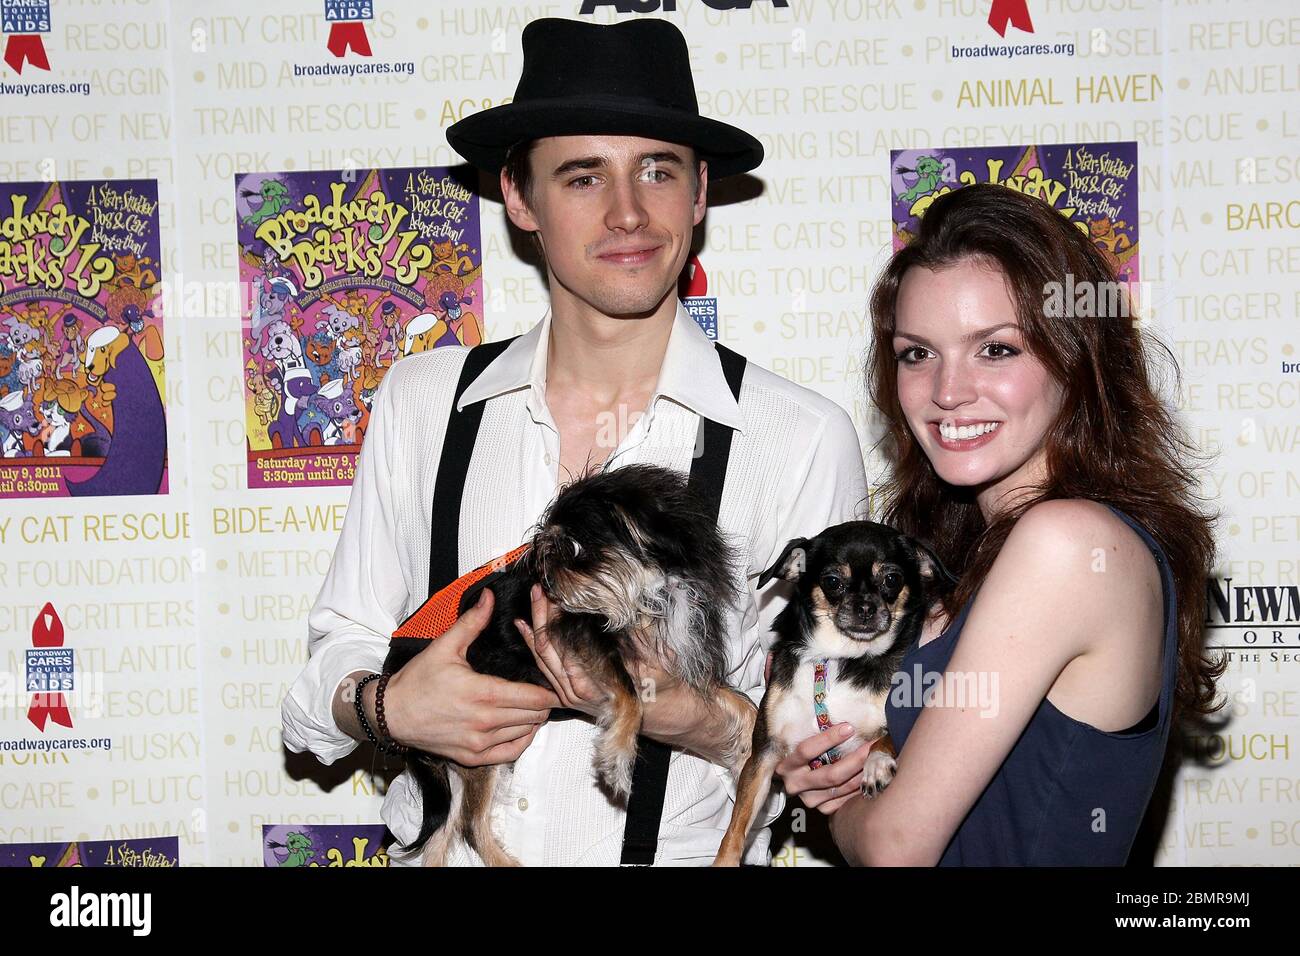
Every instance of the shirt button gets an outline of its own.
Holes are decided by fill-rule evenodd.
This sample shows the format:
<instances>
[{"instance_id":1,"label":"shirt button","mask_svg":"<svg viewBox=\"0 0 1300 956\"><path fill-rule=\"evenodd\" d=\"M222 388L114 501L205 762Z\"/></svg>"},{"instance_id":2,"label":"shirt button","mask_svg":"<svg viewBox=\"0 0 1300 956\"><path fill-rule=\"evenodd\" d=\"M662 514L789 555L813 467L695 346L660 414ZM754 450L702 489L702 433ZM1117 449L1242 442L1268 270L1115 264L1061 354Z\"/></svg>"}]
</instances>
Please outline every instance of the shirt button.
<instances>
[{"instance_id":1,"label":"shirt button","mask_svg":"<svg viewBox=\"0 0 1300 956\"><path fill-rule=\"evenodd\" d=\"M544 461L547 466L550 466L552 463L552 457L548 452L544 457Z\"/></svg>"},{"instance_id":2,"label":"shirt button","mask_svg":"<svg viewBox=\"0 0 1300 956\"><path fill-rule=\"evenodd\" d=\"M528 806L528 802L526 798L522 797L517 801L517 808L522 812L527 810Z\"/></svg>"}]
</instances>

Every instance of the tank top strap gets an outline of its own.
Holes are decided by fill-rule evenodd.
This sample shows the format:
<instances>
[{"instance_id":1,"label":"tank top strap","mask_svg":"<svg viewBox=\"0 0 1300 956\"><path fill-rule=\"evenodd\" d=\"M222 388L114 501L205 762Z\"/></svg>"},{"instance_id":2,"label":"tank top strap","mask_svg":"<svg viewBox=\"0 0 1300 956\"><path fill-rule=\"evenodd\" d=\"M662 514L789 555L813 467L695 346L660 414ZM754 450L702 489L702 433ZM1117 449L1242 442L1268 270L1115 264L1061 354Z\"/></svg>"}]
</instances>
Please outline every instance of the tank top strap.
<instances>
[{"instance_id":1,"label":"tank top strap","mask_svg":"<svg viewBox=\"0 0 1300 956\"><path fill-rule=\"evenodd\" d=\"M973 605L974 601L983 585L982 581L967 601L957 612L940 633L923 647L919 645L921 636L919 632L912 641L905 652L905 660L918 652L940 645L961 631Z\"/></svg>"},{"instance_id":2,"label":"tank top strap","mask_svg":"<svg viewBox=\"0 0 1300 956\"><path fill-rule=\"evenodd\" d=\"M1161 728L1171 720L1171 698L1176 684L1178 632L1176 586L1171 569L1163 549L1146 528L1126 513L1113 505L1106 503L1109 508L1132 528L1143 540L1151 551L1161 575L1165 626L1162 665L1162 685L1159 700Z\"/></svg>"}]
</instances>

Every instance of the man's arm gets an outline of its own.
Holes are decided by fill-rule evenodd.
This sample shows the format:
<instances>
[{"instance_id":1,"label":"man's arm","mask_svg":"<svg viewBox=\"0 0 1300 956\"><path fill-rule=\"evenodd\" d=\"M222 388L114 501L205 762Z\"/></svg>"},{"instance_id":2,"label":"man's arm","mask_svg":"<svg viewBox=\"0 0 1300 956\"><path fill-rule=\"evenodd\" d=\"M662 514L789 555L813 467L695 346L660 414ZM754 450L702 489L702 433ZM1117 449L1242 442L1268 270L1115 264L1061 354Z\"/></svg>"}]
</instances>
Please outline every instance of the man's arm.
<instances>
[{"instance_id":1,"label":"man's arm","mask_svg":"<svg viewBox=\"0 0 1300 956\"><path fill-rule=\"evenodd\" d=\"M333 763L367 739L355 712L354 687L365 675L382 671L391 635L405 611L409 598L397 533L397 504L391 477L405 475L394 416L394 396L404 371L400 364L387 372L375 397L369 428L359 458L344 526L321 591L309 616L309 661L282 703L283 740L290 751L311 751L324 763ZM386 723L395 742L451 758L466 766L513 761L524 750L557 702L551 691L528 684L518 684L475 673L465 659L465 651L490 617L490 603L462 616L459 622L394 674L385 693ZM376 682L371 681L362 692L368 722L378 735L375 713Z\"/></svg>"},{"instance_id":2,"label":"man's arm","mask_svg":"<svg viewBox=\"0 0 1300 956\"><path fill-rule=\"evenodd\" d=\"M774 508L775 541L759 567L751 569L746 586L779 557L787 540L812 536L832 525L865 516L867 495L864 465L859 440L851 419L839 406L832 407L812 431L813 436L787 485L791 492ZM687 688L668 683L667 693L656 693L656 701L646 704L644 729L647 735L698 754L723 769L729 763L724 757L735 750L737 734L749 734L765 689L766 642L772 621L788 600L789 586L777 579L757 598L758 616L752 627L757 636L729 676L729 683L749 699L753 709L743 729L730 719L736 711L715 701L702 701Z\"/></svg>"},{"instance_id":3,"label":"man's arm","mask_svg":"<svg viewBox=\"0 0 1300 956\"><path fill-rule=\"evenodd\" d=\"M357 720L351 691L366 674L381 672L390 637L409 599L399 556L391 479L396 459L392 441L392 399L395 368L385 374L375 397L370 423L359 457L343 528L322 587L308 617L309 661L282 702L283 739L287 748L295 752L311 751L326 765L351 752L366 737ZM375 715L373 681L364 691L369 719Z\"/></svg>"},{"instance_id":4,"label":"man's arm","mask_svg":"<svg viewBox=\"0 0 1300 956\"><path fill-rule=\"evenodd\" d=\"M339 730L358 741L363 742L368 739L356 713L355 704L355 687L366 677L375 672L356 671L345 678L339 685L332 702L332 715ZM372 729L377 728L376 707L375 700L377 692L376 682L371 681L361 691L367 722Z\"/></svg>"}]
</instances>

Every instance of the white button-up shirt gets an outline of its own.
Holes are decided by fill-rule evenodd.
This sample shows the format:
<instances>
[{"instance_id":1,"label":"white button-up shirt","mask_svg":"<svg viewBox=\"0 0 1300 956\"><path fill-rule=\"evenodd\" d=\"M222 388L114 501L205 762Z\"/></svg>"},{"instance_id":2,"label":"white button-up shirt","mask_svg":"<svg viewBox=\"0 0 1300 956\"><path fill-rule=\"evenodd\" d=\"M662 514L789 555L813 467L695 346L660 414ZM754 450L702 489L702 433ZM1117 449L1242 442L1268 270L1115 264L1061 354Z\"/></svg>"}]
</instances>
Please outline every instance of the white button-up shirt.
<instances>
[{"instance_id":1,"label":"white button-up shirt","mask_svg":"<svg viewBox=\"0 0 1300 956\"><path fill-rule=\"evenodd\" d=\"M866 485L860 443L849 415L832 401L750 362L737 403L728 386L712 343L680 304L647 412L635 421L605 467L647 462L688 472L701 416L735 429L718 522L743 563L740 605L728 617L730 683L759 702L771 621L784 604L789 587L777 580L756 594L756 577L776 560L787 541L867 514ZM354 671L381 672L392 631L427 599L431 501L450 405L467 348L443 347L404 358L387 371L375 399L339 543L309 619L309 662L282 703L283 740L292 752L310 751L330 764L359 745L333 722L332 702L342 681ZM467 388L459 405L487 400L468 474L459 529L433 529L433 538L458 532L460 572L466 572L519 545L559 489L559 433L546 404L545 389L550 314L509 346ZM545 723L499 787L492 819L504 847L525 865L613 865L619 863L626 806L612 801L598 785L592 763L596 726L585 719ZM673 751L655 862L660 865L706 865L712 861L731 816L735 784L729 772L691 754ZM388 789L381 816L400 841L408 842L418 833L422 800L407 771ZM769 801L746 861L766 864L770 825L783 809L779 790ZM476 854L464 847L452 852L455 863L479 863ZM393 864L418 863L416 856L392 853Z\"/></svg>"}]
</instances>

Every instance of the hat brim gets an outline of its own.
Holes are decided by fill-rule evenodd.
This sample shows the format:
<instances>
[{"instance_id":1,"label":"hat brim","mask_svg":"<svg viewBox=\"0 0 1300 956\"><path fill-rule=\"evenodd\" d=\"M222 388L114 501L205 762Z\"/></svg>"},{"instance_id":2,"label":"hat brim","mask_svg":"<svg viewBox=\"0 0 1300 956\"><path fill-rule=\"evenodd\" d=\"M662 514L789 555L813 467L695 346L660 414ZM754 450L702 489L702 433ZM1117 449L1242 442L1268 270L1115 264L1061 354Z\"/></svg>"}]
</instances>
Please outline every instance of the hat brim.
<instances>
[{"instance_id":1,"label":"hat brim","mask_svg":"<svg viewBox=\"0 0 1300 956\"><path fill-rule=\"evenodd\" d=\"M613 101L598 97L572 97L505 104L470 115L449 127L446 132L449 144L472 165L493 174L504 166L508 149L519 142L559 135L634 135L692 146L708 166L710 181L749 171L761 164L765 150L755 137L733 126L692 113L652 105Z\"/></svg>"}]
</instances>

